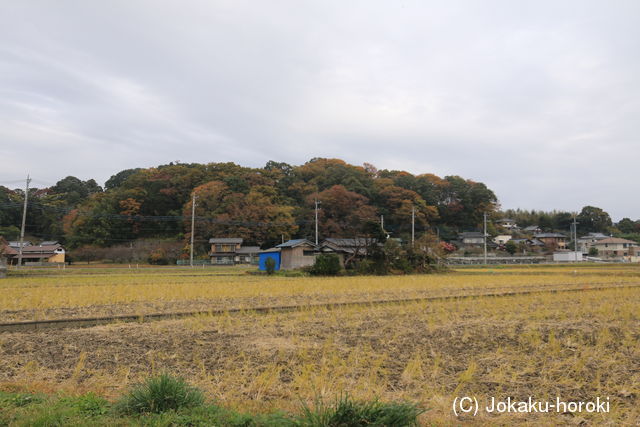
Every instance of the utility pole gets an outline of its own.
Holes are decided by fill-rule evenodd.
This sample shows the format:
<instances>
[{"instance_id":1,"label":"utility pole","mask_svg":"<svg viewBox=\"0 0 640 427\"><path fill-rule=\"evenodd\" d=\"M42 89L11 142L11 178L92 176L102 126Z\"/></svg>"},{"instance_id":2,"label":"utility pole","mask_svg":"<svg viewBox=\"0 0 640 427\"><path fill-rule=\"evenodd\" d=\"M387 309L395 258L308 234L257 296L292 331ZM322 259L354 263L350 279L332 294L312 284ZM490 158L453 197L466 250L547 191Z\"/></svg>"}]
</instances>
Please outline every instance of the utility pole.
<instances>
[{"instance_id":1,"label":"utility pole","mask_svg":"<svg viewBox=\"0 0 640 427\"><path fill-rule=\"evenodd\" d=\"M318 207L321 203L316 197L315 202L315 244L318 245Z\"/></svg>"},{"instance_id":2,"label":"utility pole","mask_svg":"<svg viewBox=\"0 0 640 427\"><path fill-rule=\"evenodd\" d=\"M483 215L484 233L483 231L484 251L484 263L486 266L487 262L487 218L486 211Z\"/></svg>"},{"instance_id":3,"label":"utility pole","mask_svg":"<svg viewBox=\"0 0 640 427\"><path fill-rule=\"evenodd\" d=\"M193 261L194 241L194 234L195 226L194 228L195 218L195 214L196 196L195 191L192 198L192 214L190 244L190 266L193 267Z\"/></svg>"},{"instance_id":4,"label":"utility pole","mask_svg":"<svg viewBox=\"0 0 640 427\"><path fill-rule=\"evenodd\" d=\"M384 217L382 214L380 217L380 222L381 228L384 232Z\"/></svg>"},{"instance_id":5,"label":"utility pole","mask_svg":"<svg viewBox=\"0 0 640 427\"><path fill-rule=\"evenodd\" d=\"M18 261L17 268L21 268L20 267L22 263L23 251L24 239L26 220L26 215L28 203L28 199L29 185L31 180L28 174L26 181L24 202L22 219L19 246Z\"/></svg>"},{"instance_id":6,"label":"utility pole","mask_svg":"<svg viewBox=\"0 0 640 427\"><path fill-rule=\"evenodd\" d=\"M577 238L577 223L576 219L577 219L576 215L574 214L573 228L574 236L574 257L576 262L578 261L577 248L577 243L578 245Z\"/></svg>"},{"instance_id":7,"label":"utility pole","mask_svg":"<svg viewBox=\"0 0 640 427\"><path fill-rule=\"evenodd\" d=\"M412 228L411 241L413 247L415 240L415 206L412 206Z\"/></svg>"}]
</instances>

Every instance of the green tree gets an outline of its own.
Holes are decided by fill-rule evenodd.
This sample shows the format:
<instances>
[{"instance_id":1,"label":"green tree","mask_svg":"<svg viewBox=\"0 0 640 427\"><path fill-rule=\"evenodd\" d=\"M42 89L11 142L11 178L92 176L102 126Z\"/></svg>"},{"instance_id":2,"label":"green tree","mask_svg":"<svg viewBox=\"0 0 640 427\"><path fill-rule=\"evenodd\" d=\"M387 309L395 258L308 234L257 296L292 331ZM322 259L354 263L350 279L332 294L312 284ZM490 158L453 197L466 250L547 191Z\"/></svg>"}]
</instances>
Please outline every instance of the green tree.
<instances>
[{"instance_id":1,"label":"green tree","mask_svg":"<svg viewBox=\"0 0 640 427\"><path fill-rule=\"evenodd\" d=\"M578 231L583 233L592 232L606 232L608 228L612 226L612 222L609 214L600 208L591 206L584 206L577 217L578 225Z\"/></svg>"}]
</instances>

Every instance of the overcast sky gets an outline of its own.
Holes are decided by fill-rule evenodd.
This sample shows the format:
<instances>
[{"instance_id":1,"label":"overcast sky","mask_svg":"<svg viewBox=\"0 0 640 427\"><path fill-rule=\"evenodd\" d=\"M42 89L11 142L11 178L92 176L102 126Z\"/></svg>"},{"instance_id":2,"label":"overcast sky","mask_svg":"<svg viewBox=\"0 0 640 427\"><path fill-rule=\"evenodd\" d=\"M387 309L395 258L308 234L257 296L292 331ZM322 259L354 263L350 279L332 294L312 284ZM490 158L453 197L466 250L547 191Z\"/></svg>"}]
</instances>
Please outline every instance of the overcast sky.
<instances>
[{"instance_id":1,"label":"overcast sky","mask_svg":"<svg viewBox=\"0 0 640 427\"><path fill-rule=\"evenodd\" d=\"M368 162L382 168L461 176L485 183L497 193L503 208L579 210L586 205L602 206L616 221L623 217L640 218L640 140L640 3L636 1L379 1L241 1L124 1L0 0L0 185L31 174L39 187L69 175L102 183L121 169L153 166L174 161L201 163L231 161L248 166L262 166L270 159L299 165L313 157L337 157L358 165Z\"/></svg>"}]
</instances>

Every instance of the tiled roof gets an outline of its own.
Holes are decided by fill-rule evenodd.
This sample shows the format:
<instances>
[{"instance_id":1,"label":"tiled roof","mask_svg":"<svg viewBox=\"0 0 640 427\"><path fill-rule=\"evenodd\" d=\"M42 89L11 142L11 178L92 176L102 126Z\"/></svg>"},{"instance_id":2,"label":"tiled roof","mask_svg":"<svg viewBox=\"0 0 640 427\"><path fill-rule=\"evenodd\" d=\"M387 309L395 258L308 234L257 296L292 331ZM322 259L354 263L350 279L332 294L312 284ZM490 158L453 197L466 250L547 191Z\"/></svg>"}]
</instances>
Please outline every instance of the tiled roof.
<instances>
[{"instance_id":1,"label":"tiled roof","mask_svg":"<svg viewBox=\"0 0 640 427\"><path fill-rule=\"evenodd\" d=\"M211 238L208 243L214 244L218 243L223 244L242 244L243 240L242 238Z\"/></svg>"},{"instance_id":2,"label":"tiled roof","mask_svg":"<svg viewBox=\"0 0 640 427\"><path fill-rule=\"evenodd\" d=\"M300 245L307 244L315 247L315 245L311 242L306 239L294 239L283 243L276 246L278 248L292 247L296 247Z\"/></svg>"},{"instance_id":3,"label":"tiled roof","mask_svg":"<svg viewBox=\"0 0 640 427\"><path fill-rule=\"evenodd\" d=\"M245 247L240 247L236 252L236 253L241 254L254 254L260 252L260 247L258 246L243 246Z\"/></svg>"},{"instance_id":4,"label":"tiled roof","mask_svg":"<svg viewBox=\"0 0 640 427\"><path fill-rule=\"evenodd\" d=\"M598 241L594 243L594 245L611 244L631 244L638 245L638 243L634 241L629 240L620 238L608 237L610 238L603 239Z\"/></svg>"}]
</instances>

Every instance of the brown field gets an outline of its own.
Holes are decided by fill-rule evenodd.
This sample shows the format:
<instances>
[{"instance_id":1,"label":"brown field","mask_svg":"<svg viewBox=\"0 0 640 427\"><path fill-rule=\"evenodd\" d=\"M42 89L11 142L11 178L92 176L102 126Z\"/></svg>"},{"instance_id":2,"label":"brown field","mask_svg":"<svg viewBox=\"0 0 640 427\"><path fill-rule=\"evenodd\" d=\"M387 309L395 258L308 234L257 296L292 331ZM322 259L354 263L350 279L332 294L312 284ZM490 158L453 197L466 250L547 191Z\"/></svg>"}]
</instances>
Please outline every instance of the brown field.
<instances>
[{"instance_id":1,"label":"brown field","mask_svg":"<svg viewBox=\"0 0 640 427\"><path fill-rule=\"evenodd\" d=\"M429 296L480 294L489 290L535 290L530 294L342 307L303 307L287 314L246 312L146 323L115 324L90 328L0 334L0 389L79 392L94 391L112 398L122 393L126 387L154 373L166 371L183 376L226 406L254 411L295 410L301 401L311 401L317 396L332 397L346 391L355 398L408 399L428 409L421 419L426 424L454 424L460 421L483 424L582 424L637 425L640 415L640 287L626 287L640 284L639 268L609 267L464 269L457 273L431 276L377 277L354 277L327 279L215 275L211 271L189 276L184 270L121 274L111 271L88 273L73 272L15 277L1 283L0 314L3 320L103 313L134 313L144 310L174 310L180 308L274 305ZM451 409L453 397L471 395L484 402L489 396L544 400L560 397L568 402L610 397L610 414L516 414L455 418ZM552 293L548 289L582 289L577 291ZM588 290L596 284L605 284L610 289Z\"/></svg>"}]
</instances>

